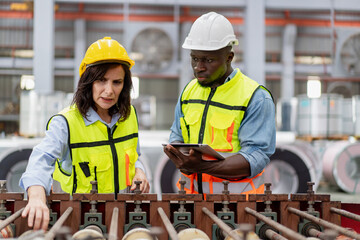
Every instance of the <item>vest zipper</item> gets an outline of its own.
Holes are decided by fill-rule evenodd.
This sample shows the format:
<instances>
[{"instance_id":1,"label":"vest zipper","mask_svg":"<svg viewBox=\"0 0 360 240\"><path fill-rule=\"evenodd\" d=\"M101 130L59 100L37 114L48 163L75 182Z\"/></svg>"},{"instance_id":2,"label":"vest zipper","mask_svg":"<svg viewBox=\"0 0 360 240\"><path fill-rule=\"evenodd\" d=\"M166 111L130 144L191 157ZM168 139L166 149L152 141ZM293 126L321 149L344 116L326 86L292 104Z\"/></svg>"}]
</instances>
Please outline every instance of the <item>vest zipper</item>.
<instances>
[{"instance_id":1,"label":"vest zipper","mask_svg":"<svg viewBox=\"0 0 360 240\"><path fill-rule=\"evenodd\" d=\"M201 122L199 134L198 141L198 143L203 143L204 133L206 124L207 114L210 104L210 102L215 93L216 89L217 88L211 88L211 91L207 99L204 109ZM198 193L202 194L203 193L202 180L202 175L201 173L197 173L198 191Z\"/></svg>"},{"instance_id":2,"label":"vest zipper","mask_svg":"<svg viewBox=\"0 0 360 240\"><path fill-rule=\"evenodd\" d=\"M119 184L118 167L118 159L117 152L115 146L115 142L114 144L112 133L110 128L108 126L107 128L108 134L111 150L113 158L114 174L114 189L115 199L117 199L117 194L119 191ZM114 132L116 128L115 126L114 130Z\"/></svg>"}]
</instances>

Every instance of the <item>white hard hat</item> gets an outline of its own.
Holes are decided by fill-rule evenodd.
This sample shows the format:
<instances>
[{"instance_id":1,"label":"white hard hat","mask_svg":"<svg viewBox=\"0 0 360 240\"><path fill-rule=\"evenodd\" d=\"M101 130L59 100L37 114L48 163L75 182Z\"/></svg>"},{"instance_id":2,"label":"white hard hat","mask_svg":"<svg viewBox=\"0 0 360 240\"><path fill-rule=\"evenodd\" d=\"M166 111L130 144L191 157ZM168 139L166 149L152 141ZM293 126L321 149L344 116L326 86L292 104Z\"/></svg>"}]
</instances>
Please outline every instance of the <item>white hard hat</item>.
<instances>
[{"instance_id":1,"label":"white hard hat","mask_svg":"<svg viewBox=\"0 0 360 240\"><path fill-rule=\"evenodd\" d=\"M188 35L183 43L182 47L186 49L211 51L216 50L223 48L227 46L238 45L238 41L235 36L233 28L230 22L224 16L214 12L210 12L199 17L193 24Z\"/></svg>"}]
</instances>

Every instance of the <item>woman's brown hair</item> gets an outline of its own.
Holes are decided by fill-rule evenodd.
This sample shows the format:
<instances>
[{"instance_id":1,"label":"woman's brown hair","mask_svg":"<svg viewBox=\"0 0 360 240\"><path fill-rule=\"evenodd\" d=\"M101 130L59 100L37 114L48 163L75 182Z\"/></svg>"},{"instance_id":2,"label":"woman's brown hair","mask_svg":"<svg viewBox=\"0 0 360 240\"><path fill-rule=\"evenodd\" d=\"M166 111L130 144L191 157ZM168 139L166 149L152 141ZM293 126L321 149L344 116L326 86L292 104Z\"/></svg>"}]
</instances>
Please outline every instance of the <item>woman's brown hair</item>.
<instances>
[{"instance_id":1,"label":"woman's brown hair","mask_svg":"<svg viewBox=\"0 0 360 240\"><path fill-rule=\"evenodd\" d=\"M117 113L120 113L120 121L124 121L129 117L130 113L131 101L130 94L132 87L132 82L131 73L129 68L126 64L118 63L104 63L97 65L91 66L87 68L80 78L72 103L76 105L80 112L83 117L87 118L86 114L91 106L96 112L97 110L93 97L92 88L94 81L98 80L103 78L108 70L112 68L116 67L120 65L123 67L125 74L124 81L124 85L119 97L118 102L108 110L110 117Z\"/></svg>"}]
</instances>

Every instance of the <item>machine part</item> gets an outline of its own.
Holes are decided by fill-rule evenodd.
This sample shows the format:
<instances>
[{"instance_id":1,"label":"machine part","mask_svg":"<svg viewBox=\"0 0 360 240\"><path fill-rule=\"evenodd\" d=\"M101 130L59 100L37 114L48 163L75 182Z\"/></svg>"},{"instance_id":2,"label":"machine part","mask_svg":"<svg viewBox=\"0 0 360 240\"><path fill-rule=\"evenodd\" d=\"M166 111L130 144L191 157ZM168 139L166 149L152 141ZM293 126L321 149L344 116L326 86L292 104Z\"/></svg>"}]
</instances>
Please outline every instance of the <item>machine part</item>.
<instances>
[{"instance_id":1,"label":"machine part","mask_svg":"<svg viewBox=\"0 0 360 240\"><path fill-rule=\"evenodd\" d=\"M119 212L119 208L116 207L113 209L111 221L110 228L108 235L108 240L117 240L118 238L118 228Z\"/></svg>"},{"instance_id":2,"label":"machine part","mask_svg":"<svg viewBox=\"0 0 360 240\"><path fill-rule=\"evenodd\" d=\"M181 200L179 203L180 207L179 207L178 211L175 211L173 217L173 225L177 233L184 229L189 228L195 228L195 224L194 226L191 222L192 217L191 212L187 212L185 206L186 201ZM184 189L185 184L186 182L181 180L180 182L179 180L180 186L179 194L186 194L186 192Z\"/></svg>"},{"instance_id":3,"label":"machine part","mask_svg":"<svg viewBox=\"0 0 360 240\"><path fill-rule=\"evenodd\" d=\"M124 225L124 231L125 233L133 229L138 228L149 228L152 226L148 224L147 223L147 213L141 210L141 200L134 200L135 208L133 212L129 212L129 219L128 223ZM136 187L136 189L134 191L136 195L139 195L141 193L140 188L141 181L135 181Z\"/></svg>"},{"instance_id":4,"label":"machine part","mask_svg":"<svg viewBox=\"0 0 360 240\"><path fill-rule=\"evenodd\" d=\"M224 234L224 231L218 226L219 225L213 224L212 229L212 239L220 240L224 240L227 235L228 234ZM233 225L227 222L225 223L232 229L234 229L230 231L232 232L237 228ZM234 234L236 234L235 232Z\"/></svg>"},{"instance_id":5,"label":"machine part","mask_svg":"<svg viewBox=\"0 0 360 240\"><path fill-rule=\"evenodd\" d=\"M43 230L39 230L35 231L36 230L28 230L24 232L19 236L19 240L44 240L45 237L44 232Z\"/></svg>"},{"instance_id":6,"label":"machine part","mask_svg":"<svg viewBox=\"0 0 360 240\"><path fill-rule=\"evenodd\" d=\"M312 237L309 232L311 230L309 229L314 229L320 231L320 232L323 231L322 227L317 224L316 224L305 219L304 219L302 223L299 224L299 232L303 235L307 237Z\"/></svg>"},{"instance_id":7,"label":"machine part","mask_svg":"<svg viewBox=\"0 0 360 240\"><path fill-rule=\"evenodd\" d=\"M284 226L273 220L254 210L248 207L245 207L245 212L254 216L258 219L263 222L267 225L280 232L287 235L292 236L297 239L305 240L306 238L298 233Z\"/></svg>"},{"instance_id":8,"label":"machine part","mask_svg":"<svg viewBox=\"0 0 360 240\"><path fill-rule=\"evenodd\" d=\"M45 238L46 240L50 239L54 239L54 238L56 234L70 215L73 211L73 209L72 207L68 207L58 220L50 230L46 233Z\"/></svg>"},{"instance_id":9,"label":"machine part","mask_svg":"<svg viewBox=\"0 0 360 240\"><path fill-rule=\"evenodd\" d=\"M173 225L176 231L179 232L182 230L189 228L195 228L195 225L191 223L191 212L176 212L178 211L174 212L174 220Z\"/></svg>"},{"instance_id":10,"label":"machine part","mask_svg":"<svg viewBox=\"0 0 360 240\"><path fill-rule=\"evenodd\" d=\"M360 143L358 142L352 143L348 141L338 141L329 146L325 151L322 158L323 164L323 175L326 180L342 189L344 192L355 194L360 193Z\"/></svg>"},{"instance_id":11,"label":"machine part","mask_svg":"<svg viewBox=\"0 0 360 240\"><path fill-rule=\"evenodd\" d=\"M140 239L145 240L153 240L153 238L150 234L150 230L145 228L134 228L129 231L123 236L122 240L136 240Z\"/></svg>"},{"instance_id":12,"label":"machine part","mask_svg":"<svg viewBox=\"0 0 360 240\"><path fill-rule=\"evenodd\" d=\"M163 209L163 208L160 207L157 209L160 216L163 222L168 233L170 238L172 239L176 239L177 237L177 233Z\"/></svg>"},{"instance_id":13,"label":"machine part","mask_svg":"<svg viewBox=\"0 0 360 240\"><path fill-rule=\"evenodd\" d=\"M317 153L310 143L298 140L294 142L286 144L278 144L274 154L271 156L269 165L265 168L264 177L264 181L272 184L272 193L277 194L306 193L307 189L307 182L315 182L314 190L316 190L322 175L322 166Z\"/></svg>"},{"instance_id":14,"label":"machine part","mask_svg":"<svg viewBox=\"0 0 360 240\"><path fill-rule=\"evenodd\" d=\"M107 232L107 229L105 225L103 224L102 223L103 216L101 212L97 212L96 207L96 201L92 200L91 202L90 200L91 208L88 213L87 211L84 215L84 224L80 226L80 230L81 229L95 228L95 227L101 229L102 234Z\"/></svg>"},{"instance_id":15,"label":"machine part","mask_svg":"<svg viewBox=\"0 0 360 240\"><path fill-rule=\"evenodd\" d=\"M184 223L180 222L182 223L174 223L174 227L176 231L177 232L179 233L181 231L188 228L194 228L194 226L195 225L191 224L192 225Z\"/></svg>"},{"instance_id":16,"label":"machine part","mask_svg":"<svg viewBox=\"0 0 360 240\"><path fill-rule=\"evenodd\" d=\"M133 229L138 228L149 228L150 226L151 225L147 224L147 213L145 212L129 212L129 223L124 225L124 232L127 232Z\"/></svg>"},{"instance_id":17,"label":"machine part","mask_svg":"<svg viewBox=\"0 0 360 240\"><path fill-rule=\"evenodd\" d=\"M263 224L261 224L259 229L257 230L256 231L260 239L268 239L267 234L268 230L272 230L273 232L277 233L279 232L270 226L262 222L261 223Z\"/></svg>"},{"instance_id":18,"label":"machine part","mask_svg":"<svg viewBox=\"0 0 360 240\"><path fill-rule=\"evenodd\" d=\"M316 217L306 212L304 212L292 207L288 207L288 211L295 214L299 215L301 217L318 224L324 227L325 228L329 228L335 230L340 233L346 236L350 237L354 239L360 239L360 234L358 234L345 228L344 228L332 223Z\"/></svg>"},{"instance_id":19,"label":"machine part","mask_svg":"<svg viewBox=\"0 0 360 240\"><path fill-rule=\"evenodd\" d=\"M260 222L256 224L255 228L255 232L258 234L261 239L266 239L266 230L271 229L276 232L279 232L272 228L268 225L261 221ZM259 213L266 217L276 222L277 222L277 213L275 212L261 212Z\"/></svg>"},{"instance_id":20,"label":"machine part","mask_svg":"<svg viewBox=\"0 0 360 240\"><path fill-rule=\"evenodd\" d=\"M49 228L50 228L55 224L58 219L57 216L57 212L52 210L49 206L50 214Z\"/></svg>"},{"instance_id":21,"label":"machine part","mask_svg":"<svg viewBox=\"0 0 360 240\"><path fill-rule=\"evenodd\" d=\"M220 219L232 229L236 229L237 227L237 225L235 223L235 219L234 212L230 211L222 212L224 211L218 211L217 213L217 217ZM212 239L216 239L221 240L225 239L226 235L223 231L217 224L213 224L212 229Z\"/></svg>"},{"instance_id":22,"label":"machine part","mask_svg":"<svg viewBox=\"0 0 360 240\"><path fill-rule=\"evenodd\" d=\"M5 230L0 233L5 236L6 235L11 236L9 235L13 235L14 237L14 233L16 232L16 227L14 223L13 224L14 220L20 217L22 212L25 209L23 208L22 208L13 214L11 214L11 211L7 211L6 207L5 206L5 200L0 200L0 205L1 203L0 210L0 219L1 223L0 224L0 230ZM6 185L6 181L1 181L3 182L2 185L3 191L7 189L5 187ZM10 230L11 228L11 232Z\"/></svg>"},{"instance_id":23,"label":"machine part","mask_svg":"<svg viewBox=\"0 0 360 240\"><path fill-rule=\"evenodd\" d=\"M185 229L179 232L178 235L177 234L179 240L187 240L191 239L202 240L210 240L210 239L206 234L206 233L199 229L193 228L187 228L189 229Z\"/></svg>"},{"instance_id":24,"label":"machine part","mask_svg":"<svg viewBox=\"0 0 360 240\"><path fill-rule=\"evenodd\" d=\"M348 211L332 207L331 206L330 211L338 214L345 217L358 221L360 221L360 215L352 213Z\"/></svg>"},{"instance_id":25,"label":"machine part","mask_svg":"<svg viewBox=\"0 0 360 240\"><path fill-rule=\"evenodd\" d=\"M252 232L253 226L254 225L248 224L239 224L239 226L238 228L231 231L234 234L240 237L240 239L249 240L258 240L260 239L258 235L253 231ZM226 235L225 240L235 240L229 236L227 236Z\"/></svg>"},{"instance_id":26,"label":"machine part","mask_svg":"<svg viewBox=\"0 0 360 240\"><path fill-rule=\"evenodd\" d=\"M7 188L9 192L24 192L24 190L19 187L19 181L22 175L26 168L29 157L32 151L32 146L28 148L12 148L8 149L0 154L0 179L6 179L7 183Z\"/></svg>"},{"instance_id":27,"label":"machine part","mask_svg":"<svg viewBox=\"0 0 360 240\"><path fill-rule=\"evenodd\" d=\"M11 225L5 225L5 226L1 228L0 234L0 238L12 238L16 235L14 233L15 231ZM0 220L0 224L2 225L4 224L2 224L4 220Z\"/></svg>"},{"instance_id":28,"label":"machine part","mask_svg":"<svg viewBox=\"0 0 360 240\"><path fill-rule=\"evenodd\" d=\"M206 214L217 226L220 229L225 233L222 234L229 235L236 240L240 239L235 235L237 234L233 234L230 232L234 229L227 224L229 223L224 222L224 219L222 219L217 216L208 209L206 207L202 207L202 212ZM213 231L213 237L214 235L214 226L212 227ZM226 217L228 217L228 215L223 215ZM217 238L212 238L215 239Z\"/></svg>"},{"instance_id":29,"label":"machine part","mask_svg":"<svg viewBox=\"0 0 360 240\"><path fill-rule=\"evenodd\" d=\"M76 240L90 239L94 239L105 240L106 239L102 234L97 231L93 229L84 229L80 230L73 235L73 239Z\"/></svg>"},{"instance_id":30,"label":"machine part","mask_svg":"<svg viewBox=\"0 0 360 240\"><path fill-rule=\"evenodd\" d=\"M155 192L158 193L174 193L178 192L178 189L176 185L180 177L180 172L175 166L171 160L165 155L163 155L163 156L157 164L157 166L154 177L155 188Z\"/></svg>"},{"instance_id":31,"label":"machine part","mask_svg":"<svg viewBox=\"0 0 360 240\"><path fill-rule=\"evenodd\" d=\"M18 218L20 217L24 208L22 208L19 210L11 215L11 212L9 211L1 212L0 215L1 218L0 223L0 229L5 231L1 231L2 236L6 235L10 236L10 235L14 236L15 230L16 225L11 222L13 222ZM2 199L1 201L3 201Z\"/></svg>"}]
</instances>

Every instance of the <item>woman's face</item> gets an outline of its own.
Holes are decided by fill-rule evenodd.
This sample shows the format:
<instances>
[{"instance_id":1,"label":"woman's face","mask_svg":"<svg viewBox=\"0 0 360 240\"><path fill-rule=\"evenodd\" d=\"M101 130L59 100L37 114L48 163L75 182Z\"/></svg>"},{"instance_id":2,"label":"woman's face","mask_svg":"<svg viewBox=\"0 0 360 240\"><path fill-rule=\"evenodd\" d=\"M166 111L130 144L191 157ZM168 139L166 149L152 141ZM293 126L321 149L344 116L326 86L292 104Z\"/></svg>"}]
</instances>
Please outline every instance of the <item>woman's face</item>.
<instances>
[{"instance_id":1,"label":"woman's face","mask_svg":"<svg viewBox=\"0 0 360 240\"><path fill-rule=\"evenodd\" d=\"M93 99L97 108L98 113L104 112L102 113L107 113L109 108L115 105L117 102L124 85L125 77L125 71L121 65L117 65L116 67L109 68L105 75L103 79L97 79L93 84L92 89L93 95Z\"/></svg>"}]
</instances>

